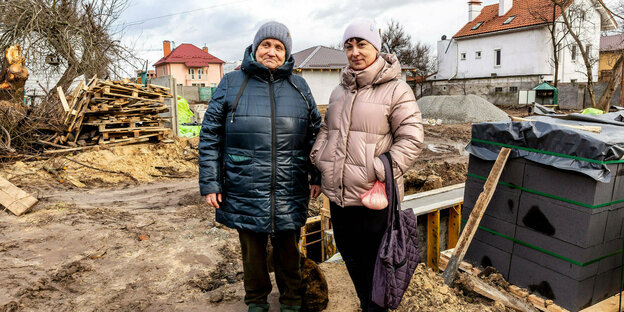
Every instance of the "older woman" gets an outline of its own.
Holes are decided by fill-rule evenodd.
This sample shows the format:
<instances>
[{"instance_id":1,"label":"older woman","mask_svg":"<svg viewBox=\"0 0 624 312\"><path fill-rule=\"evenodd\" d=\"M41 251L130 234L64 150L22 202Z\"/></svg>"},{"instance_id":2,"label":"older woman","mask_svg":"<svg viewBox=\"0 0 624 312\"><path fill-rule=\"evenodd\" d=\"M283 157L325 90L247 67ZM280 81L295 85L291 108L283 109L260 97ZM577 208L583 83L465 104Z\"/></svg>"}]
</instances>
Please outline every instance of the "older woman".
<instances>
[{"instance_id":1,"label":"older woman","mask_svg":"<svg viewBox=\"0 0 624 312\"><path fill-rule=\"evenodd\" d=\"M402 197L403 191L403 174L415 161L421 149L423 138L421 115L412 90L401 78L401 67L396 57L390 54L380 53L381 40L378 28L372 20L361 19L353 22L346 29L343 36L344 49L349 63L341 72L341 83L332 92L324 121L311 153L311 158L322 174L322 191L331 201L330 207L336 243L353 282L363 311L385 311L371 301L372 276L378 249L387 224L387 210L372 210L363 206L360 196L369 190L377 180L384 182L385 174L383 164L378 156L389 151L393 160L393 167Z\"/></svg>"},{"instance_id":2,"label":"older woman","mask_svg":"<svg viewBox=\"0 0 624 312\"><path fill-rule=\"evenodd\" d=\"M301 304L301 275L297 238L301 226L306 223L308 198L320 195L319 176L307 158L320 126L321 118L309 88L303 78L292 75L294 60L291 55L291 38L287 27L277 22L268 22L259 28L251 45L245 51L241 71L235 71L225 75L213 95L203 121L199 144L200 190L209 205L216 208L216 221L238 230L243 260L245 299L250 311L268 311L267 297L272 288L266 262L266 248L269 235L274 248L273 255L281 311L299 311ZM311 173L310 189L308 178Z\"/></svg>"}]
</instances>

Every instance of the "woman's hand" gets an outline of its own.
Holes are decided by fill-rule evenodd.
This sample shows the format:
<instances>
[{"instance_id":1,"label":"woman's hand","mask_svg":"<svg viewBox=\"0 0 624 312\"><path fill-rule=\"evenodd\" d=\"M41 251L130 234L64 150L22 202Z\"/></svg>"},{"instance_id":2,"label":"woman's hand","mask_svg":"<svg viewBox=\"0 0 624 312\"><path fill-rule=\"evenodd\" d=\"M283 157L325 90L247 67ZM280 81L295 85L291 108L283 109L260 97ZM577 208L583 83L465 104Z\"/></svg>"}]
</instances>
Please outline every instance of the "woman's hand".
<instances>
[{"instance_id":1,"label":"woman's hand","mask_svg":"<svg viewBox=\"0 0 624 312\"><path fill-rule=\"evenodd\" d=\"M311 185L310 188L310 197L315 199L316 198L321 194L321 186L319 185Z\"/></svg>"},{"instance_id":2,"label":"woman's hand","mask_svg":"<svg viewBox=\"0 0 624 312\"><path fill-rule=\"evenodd\" d=\"M206 203L212 207L219 208L219 204L222 200L222 195L219 193L210 193L205 196Z\"/></svg>"}]
</instances>

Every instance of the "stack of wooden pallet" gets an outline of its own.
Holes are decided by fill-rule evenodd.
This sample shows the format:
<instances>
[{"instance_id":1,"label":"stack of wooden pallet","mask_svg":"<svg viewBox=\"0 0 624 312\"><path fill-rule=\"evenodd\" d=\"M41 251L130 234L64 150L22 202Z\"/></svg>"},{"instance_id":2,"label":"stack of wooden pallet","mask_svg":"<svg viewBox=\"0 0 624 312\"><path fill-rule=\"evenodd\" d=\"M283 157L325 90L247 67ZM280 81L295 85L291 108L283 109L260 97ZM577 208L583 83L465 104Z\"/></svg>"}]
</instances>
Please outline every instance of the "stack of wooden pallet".
<instances>
[{"instance_id":1,"label":"stack of wooden pallet","mask_svg":"<svg viewBox=\"0 0 624 312\"><path fill-rule=\"evenodd\" d=\"M127 81L117 81L99 80L95 77L86 83L82 82L76 87L71 95L66 97L60 87L58 91L65 114L62 122L65 131L56 136L50 141L42 141L41 143L61 149L46 152L52 153L69 149L78 150L97 145L143 142L152 139L158 141L163 140L169 131L164 125L166 118L159 115L169 110L164 103L164 99L171 96L168 88L152 85L145 86Z\"/></svg>"}]
</instances>

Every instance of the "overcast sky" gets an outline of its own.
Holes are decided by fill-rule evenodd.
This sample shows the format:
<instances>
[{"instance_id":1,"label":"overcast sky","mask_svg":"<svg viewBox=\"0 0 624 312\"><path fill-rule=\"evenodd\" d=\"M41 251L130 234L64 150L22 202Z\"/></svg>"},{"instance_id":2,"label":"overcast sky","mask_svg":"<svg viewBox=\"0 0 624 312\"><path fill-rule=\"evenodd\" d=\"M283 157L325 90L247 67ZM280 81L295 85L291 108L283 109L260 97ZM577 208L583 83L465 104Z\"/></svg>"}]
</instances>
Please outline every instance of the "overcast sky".
<instances>
[{"instance_id":1,"label":"overcast sky","mask_svg":"<svg viewBox=\"0 0 624 312\"><path fill-rule=\"evenodd\" d=\"M129 5L120 18L116 30L123 30L122 39L126 44L134 47L140 57L149 61L150 69L155 62L162 57L162 40L171 40L177 45L184 43L190 43L199 47L208 46L210 53L225 61L234 61L242 59L244 48L250 44L256 31L261 24L270 20L276 20L288 26L292 35L294 52L316 45L333 46L340 42L345 27L353 19L359 17L374 18L380 27L384 28L392 17L398 21L412 38L429 44L435 54L437 40L443 35L451 36L467 22L468 14L467 0L293 0L187 0L171 1L166 6L162 0L131 0ZM497 3L497 0L485 0L484 5Z\"/></svg>"}]
</instances>

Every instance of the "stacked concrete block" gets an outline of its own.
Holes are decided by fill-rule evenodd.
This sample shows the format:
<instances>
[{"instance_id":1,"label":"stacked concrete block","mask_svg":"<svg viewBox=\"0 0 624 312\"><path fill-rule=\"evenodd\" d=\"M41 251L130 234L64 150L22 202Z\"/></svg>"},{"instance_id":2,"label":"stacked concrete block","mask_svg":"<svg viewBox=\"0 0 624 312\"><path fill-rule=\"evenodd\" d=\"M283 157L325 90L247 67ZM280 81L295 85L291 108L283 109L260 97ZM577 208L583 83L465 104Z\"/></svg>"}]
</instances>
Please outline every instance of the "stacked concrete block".
<instances>
[{"instance_id":1,"label":"stacked concrete block","mask_svg":"<svg viewBox=\"0 0 624 312\"><path fill-rule=\"evenodd\" d=\"M622 260L621 256L624 212L624 202L617 202L624 198L624 175L621 171L621 164L607 165L613 175L609 183L599 182L583 174L564 170L522 159L509 159L501 176L499 184L480 224L481 228L477 232L466 255L466 260L476 265L485 266L490 264L501 272L510 283L526 288L572 311L577 311L596 303L618 292ZM462 219L467 220L481 191L494 162L482 160L471 155L469 161L468 178L466 182Z\"/></svg>"}]
</instances>

